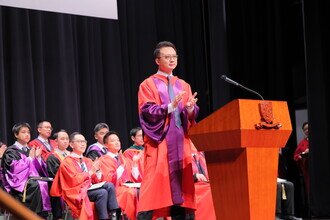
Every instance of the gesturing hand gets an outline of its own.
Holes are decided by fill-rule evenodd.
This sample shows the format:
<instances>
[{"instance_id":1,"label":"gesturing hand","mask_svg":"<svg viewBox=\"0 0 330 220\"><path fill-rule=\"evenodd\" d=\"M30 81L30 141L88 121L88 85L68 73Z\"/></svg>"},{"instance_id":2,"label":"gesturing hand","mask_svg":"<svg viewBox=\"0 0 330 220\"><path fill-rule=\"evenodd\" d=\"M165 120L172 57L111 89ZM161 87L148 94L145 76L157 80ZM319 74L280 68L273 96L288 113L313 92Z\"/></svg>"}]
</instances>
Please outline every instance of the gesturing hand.
<instances>
[{"instance_id":1,"label":"gesturing hand","mask_svg":"<svg viewBox=\"0 0 330 220\"><path fill-rule=\"evenodd\" d=\"M93 163L92 170L93 174L94 173L98 170L100 170L100 162L98 158L96 158Z\"/></svg>"},{"instance_id":2,"label":"gesturing hand","mask_svg":"<svg viewBox=\"0 0 330 220\"><path fill-rule=\"evenodd\" d=\"M36 147L38 148L35 148L35 156L37 157L41 156L42 152L42 149L40 147Z\"/></svg>"},{"instance_id":3,"label":"gesturing hand","mask_svg":"<svg viewBox=\"0 0 330 220\"><path fill-rule=\"evenodd\" d=\"M36 156L36 148L35 147L31 147L29 153L29 158L30 156L33 160Z\"/></svg>"},{"instance_id":4,"label":"gesturing hand","mask_svg":"<svg viewBox=\"0 0 330 220\"><path fill-rule=\"evenodd\" d=\"M192 95L194 96L191 96L186 104L186 106L184 106L188 109L191 109L196 103L198 100L198 98L194 98L197 96L197 92L196 92Z\"/></svg>"},{"instance_id":5,"label":"gesturing hand","mask_svg":"<svg viewBox=\"0 0 330 220\"><path fill-rule=\"evenodd\" d=\"M0 159L2 157L4 152L7 148L7 147L4 143L0 148Z\"/></svg>"},{"instance_id":6,"label":"gesturing hand","mask_svg":"<svg viewBox=\"0 0 330 220\"><path fill-rule=\"evenodd\" d=\"M184 94L186 94L186 91L183 91L179 92L179 94L175 96L175 97L171 104L172 104L173 108L176 108L181 100L182 100Z\"/></svg>"}]
</instances>

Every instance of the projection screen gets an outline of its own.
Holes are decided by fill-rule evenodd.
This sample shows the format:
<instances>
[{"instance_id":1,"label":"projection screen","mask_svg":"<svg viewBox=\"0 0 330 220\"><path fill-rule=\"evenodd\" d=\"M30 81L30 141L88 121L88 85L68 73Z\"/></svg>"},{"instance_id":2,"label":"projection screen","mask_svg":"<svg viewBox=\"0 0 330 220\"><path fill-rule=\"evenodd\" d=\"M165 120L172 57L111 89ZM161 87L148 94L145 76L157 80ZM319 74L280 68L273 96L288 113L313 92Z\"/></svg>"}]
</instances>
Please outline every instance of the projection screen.
<instances>
[{"instance_id":1,"label":"projection screen","mask_svg":"<svg viewBox=\"0 0 330 220\"><path fill-rule=\"evenodd\" d=\"M87 16L103 18L112 19L118 19L117 4L117 0L0 0L0 5L5 6L38 10L55 12Z\"/></svg>"}]
</instances>

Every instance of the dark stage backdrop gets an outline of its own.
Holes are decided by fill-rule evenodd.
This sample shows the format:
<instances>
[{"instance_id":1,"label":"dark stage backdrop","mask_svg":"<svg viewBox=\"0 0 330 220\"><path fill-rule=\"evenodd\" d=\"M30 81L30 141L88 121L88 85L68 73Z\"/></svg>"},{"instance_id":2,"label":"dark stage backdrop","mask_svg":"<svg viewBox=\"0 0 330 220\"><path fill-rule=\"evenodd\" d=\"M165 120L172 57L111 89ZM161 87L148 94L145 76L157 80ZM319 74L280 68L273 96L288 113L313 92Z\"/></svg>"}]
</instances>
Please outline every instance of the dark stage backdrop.
<instances>
[{"instance_id":1,"label":"dark stage backdrop","mask_svg":"<svg viewBox=\"0 0 330 220\"><path fill-rule=\"evenodd\" d=\"M269 100L284 100L288 102L293 125L295 121L294 115L295 109L306 108L308 103L311 131L311 142L313 146L311 174L316 179L312 181L312 206L315 214L329 215L330 194L329 181L330 159L328 137L329 129L327 125L329 120L326 114L329 102L324 82L329 70L326 60L329 56L328 36L324 31L328 17L325 8L319 7L318 1L308 1L310 10L303 10L302 2L297 0L246 1L204 0L138 0L119 0L118 5L119 21L4 7L0 7L0 139L12 144L14 140L10 130L14 123L21 121L29 122L33 128L33 139L36 134L36 122L42 118L51 121L55 130L63 128L70 132L80 131L88 138L89 143L93 142L93 126L99 122L107 122L113 130L119 132L123 148L130 145L128 133L131 128L139 125L137 111L137 95L138 87L142 80L157 71L152 54L155 46L159 41L168 40L176 44L179 56L179 64L175 73L191 84L193 91L197 91L201 109L199 120L233 99L240 98L258 99L256 96L227 84L220 79L220 75L226 74L244 85L256 90ZM284 151L288 167L288 178L295 183L296 192L300 191L298 170L291 157L297 144L293 133ZM296 209L298 215L306 214L301 199L301 194L296 193ZM307 55L314 55L305 62L304 33L306 33ZM305 16L308 25L303 29L304 11L308 12ZM319 43L316 49L313 44L315 35ZM321 183L322 175L327 175L325 183ZM308 91L306 100L306 73ZM324 12L318 16L319 11Z\"/></svg>"},{"instance_id":2,"label":"dark stage backdrop","mask_svg":"<svg viewBox=\"0 0 330 220\"><path fill-rule=\"evenodd\" d=\"M317 215L330 217L330 192L329 188L330 182L330 120L329 114L330 110L330 87L328 83L330 78L329 76L330 70L330 33L329 31L330 27L329 23L330 17L329 11L330 7L330 1L318 1L304 0L304 7L305 30L306 44L306 51L307 87L307 98L308 102L310 127L309 129L311 137L310 138L311 151L310 160L310 167L311 191L310 195L311 201L311 211Z\"/></svg>"}]
</instances>

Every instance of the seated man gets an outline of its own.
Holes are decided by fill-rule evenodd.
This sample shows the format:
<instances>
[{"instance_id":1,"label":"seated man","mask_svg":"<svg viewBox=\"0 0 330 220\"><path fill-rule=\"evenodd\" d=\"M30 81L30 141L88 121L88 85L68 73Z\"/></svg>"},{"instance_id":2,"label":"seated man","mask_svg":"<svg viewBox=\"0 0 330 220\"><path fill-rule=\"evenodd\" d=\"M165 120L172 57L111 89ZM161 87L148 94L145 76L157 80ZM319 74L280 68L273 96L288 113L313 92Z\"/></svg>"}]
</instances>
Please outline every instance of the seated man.
<instances>
[{"instance_id":1,"label":"seated man","mask_svg":"<svg viewBox=\"0 0 330 220\"><path fill-rule=\"evenodd\" d=\"M132 140L134 144L124 151L123 156L128 159L132 167L132 180L137 183L141 183L142 181L144 166L144 149L143 145L144 143L143 136L143 132L141 127L137 127L132 129L131 128L130 134L131 140Z\"/></svg>"},{"instance_id":2,"label":"seated man","mask_svg":"<svg viewBox=\"0 0 330 220\"><path fill-rule=\"evenodd\" d=\"M137 197L137 189L133 187L128 187L127 184L129 182L133 182L131 174L132 170L130 162L120 153L121 149L121 145L119 137L117 133L113 131L109 131L104 137L104 143L108 150L107 154L103 156L99 159L100 165L101 170L105 177L104 181L105 180L111 182L116 185L116 193L118 202L120 207L126 216L131 220L136 219L136 209L138 200Z\"/></svg>"},{"instance_id":3,"label":"seated man","mask_svg":"<svg viewBox=\"0 0 330 220\"><path fill-rule=\"evenodd\" d=\"M215 210L214 208L212 196L207 169L204 153L197 150L192 143L192 163L193 173L195 184L196 207L195 216L195 220L204 220L202 219L214 220L216 219Z\"/></svg>"},{"instance_id":4,"label":"seated man","mask_svg":"<svg viewBox=\"0 0 330 220\"><path fill-rule=\"evenodd\" d=\"M51 152L57 147L56 142L50 138L52 131L52 126L50 122L45 120L41 120L37 125L38 137L31 141L28 145L31 147L37 147L41 148L42 152L41 155L44 161L46 161Z\"/></svg>"},{"instance_id":5,"label":"seated man","mask_svg":"<svg viewBox=\"0 0 330 220\"><path fill-rule=\"evenodd\" d=\"M48 191L48 186L47 182L30 179L33 177L45 177L47 172L45 163L41 157L41 148L29 148L27 144L30 140L30 125L27 123L18 123L13 126L12 130L17 140L12 146L8 147L2 157L3 181L4 188L13 196L21 201L25 200L24 204L30 209L42 217L46 217L51 209ZM25 185L26 187L26 195L24 195Z\"/></svg>"},{"instance_id":6,"label":"seated man","mask_svg":"<svg viewBox=\"0 0 330 220\"><path fill-rule=\"evenodd\" d=\"M97 160L93 163L89 158L83 157L83 153L86 149L87 142L84 137L84 136L77 132L70 135L70 145L74 151L63 160L53 182L50 194L53 196L61 196L70 208L74 218L85 219L93 219L93 210L91 205L91 201L95 203L98 216L98 219L117 219L118 204L117 202L115 188L112 183L108 183L100 184L100 186L92 190L89 190L92 184L103 181L103 176L99 169L99 164Z\"/></svg>"},{"instance_id":7,"label":"seated man","mask_svg":"<svg viewBox=\"0 0 330 220\"><path fill-rule=\"evenodd\" d=\"M94 161L96 159L107 153L107 150L105 146L104 147L103 139L104 135L109 131L109 126L105 123L99 123L95 126L94 131L94 137L97 141L88 147L86 151L85 156L89 158Z\"/></svg>"},{"instance_id":8,"label":"seated man","mask_svg":"<svg viewBox=\"0 0 330 220\"><path fill-rule=\"evenodd\" d=\"M282 179L278 178L277 181L277 186L276 207L276 220L282 220L280 219L291 220L302 220L302 218L298 218L294 216L294 186L292 182Z\"/></svg>"},{"instance_id":9,"label":"seated man","mask_svg":"<svg viewBox=\"0 0 330 220\"><path fill-rule=\"evenodd\" d=\"M56 142L58 147L54 150L54 152L49 155L46 162L47 166L47 170L49 175L49 177L53 178L55 177L61 163L70 152L67 149L69 145L69 138L68 133L64 130L60 130L60 131L54 134L55 142ZM51 202L53 218L54 220L59 219L61 219L63 215L63 210L64 210L61 198L59 197L51 197ZM50 186L51 188L51 183Z\"/></svg>"}]
</instances>

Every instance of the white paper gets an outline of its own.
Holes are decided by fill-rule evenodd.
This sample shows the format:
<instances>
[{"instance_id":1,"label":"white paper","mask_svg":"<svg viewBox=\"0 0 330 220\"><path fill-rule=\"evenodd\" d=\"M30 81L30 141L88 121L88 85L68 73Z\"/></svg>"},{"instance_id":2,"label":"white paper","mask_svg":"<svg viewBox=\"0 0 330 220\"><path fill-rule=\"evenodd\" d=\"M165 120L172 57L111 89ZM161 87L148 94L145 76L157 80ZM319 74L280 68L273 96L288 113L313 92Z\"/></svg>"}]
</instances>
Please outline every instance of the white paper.
<instances>
[{"instance_id":1,"label":"white paper","mask_svg":"<svg viewBox=\"0 0 330 220\"><path fill-rule=\"evenodd\" d=\"M286 182L286 180L285 179L277 178L277 182L280 183Z\"/></svg>"},{"instance_id":2,"label":"white paper","mask_svg":"<svg viewBox=\"0 0 330 220\"><path fill-rule=\"evenodd\" d=\"M141 187L141 183L123 183L123 185L124 185L131 188L140 188Z\"/></svg>"},{"instance_id":3,"label":"white paper","mask_svg":"<svg viewBox=\"0 0 330 220\"><path fill-rule=\"evenodd\" d=\"M92 190L100 188L107 182L105 181L103 182L101 182L96 184L92 184L88 190Z\"/></svg>"}]
</instances>

